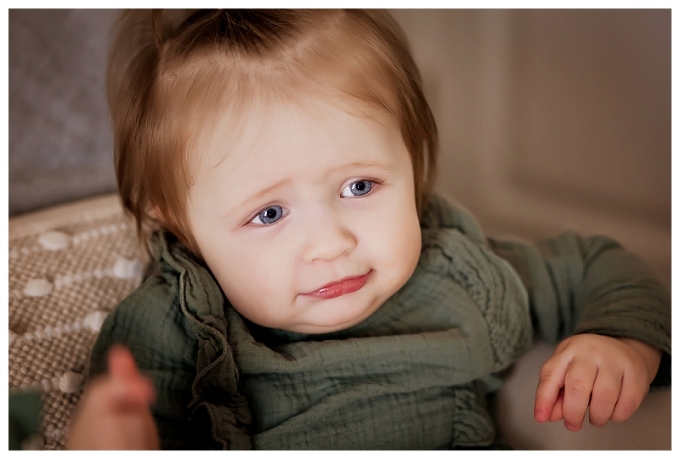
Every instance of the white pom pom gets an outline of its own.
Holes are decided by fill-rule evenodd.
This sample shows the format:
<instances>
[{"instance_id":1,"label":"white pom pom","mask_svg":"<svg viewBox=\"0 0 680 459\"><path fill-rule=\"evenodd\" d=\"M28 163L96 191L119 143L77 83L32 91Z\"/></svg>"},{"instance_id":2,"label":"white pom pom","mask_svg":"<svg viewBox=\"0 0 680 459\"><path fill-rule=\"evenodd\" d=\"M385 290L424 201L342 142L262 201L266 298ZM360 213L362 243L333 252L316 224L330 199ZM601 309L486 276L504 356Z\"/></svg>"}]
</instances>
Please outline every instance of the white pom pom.
<instances>
[{"instance_id":1,"label":"white pom pom","mask_svg":"<svg viewBox=\"0 0 680 459\"><path fill-rule=\"evenodd\" d=\"M129 279L137 277L141 277L142 273L143 267L141 262L137 260L131 260L123 258L119 258L115 264L113 268L113 273L115 277L123 279Z\"/></svg>"},{"instance_id":2,"label":"white pom pom","mask_svg":"<svg viewBox=\"0 0 680 459\"><path fill-rule=\"evenodd\" d=\"M23 291L27 296L36 297L44 296L48 294L52 291L53 286L51 282L44 278L30 280L25 286Z\"/></svg>"},{"instance_id":3,"label":"white pom pom","mask_svg":"<svg viewBox=\"0 0 680 459\"><path fill-rule=\"evenodd\" d=\"M33 434L21 443L21 450L41 450L45 443L43 437L38 434Z\"/></svg>"},{"instance_id":4,"label":"white pom pom","mask_svg":"<svg viewBox=\"0 0 680 459\"><path fill-rule=\"evenodd\" d=\"M73 372L67 372L63 374L59 381L59 388L62 392L67 393L73 393L77 392L80 388L83 381L83 375Z\"/></svg>"},{"instance_id":5,"label":"white pom pom","mask_svg":"<svg viewBox=\"0 0 680 459\"><path fill-rule=\"evenodd\" d=\"M41 246L45 249L54 251L63 249L67 248L70 244L71 240L71 236L62 232L56 231L51 231L41 235L38 240Z\"/></svg>"},{"instance_id":6,"label":"white pom pom","mask_svg":"<svg viewBox=\"0 0 680 459\"><path fill-rule=\"evenodd\" d=\"M95 311L86 316L82 324L90 329L94 332L98 332L101 328L103 322L107 316L107 313L100 311Z\"/></svg>"}]
</instances>

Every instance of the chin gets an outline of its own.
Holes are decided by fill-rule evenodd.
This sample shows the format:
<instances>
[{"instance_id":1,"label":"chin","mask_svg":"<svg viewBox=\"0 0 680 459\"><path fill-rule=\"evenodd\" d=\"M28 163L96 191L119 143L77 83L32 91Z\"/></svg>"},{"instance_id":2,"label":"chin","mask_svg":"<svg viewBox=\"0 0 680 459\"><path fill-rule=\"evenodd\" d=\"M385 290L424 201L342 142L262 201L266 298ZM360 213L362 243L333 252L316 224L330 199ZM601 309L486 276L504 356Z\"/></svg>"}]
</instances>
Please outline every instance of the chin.
<instances>
[{"instance_id":1,"label":"chin","mask_svg":"<svg viewBox=\"0 0 680 459\"><path fill-rule=\"evenodd\" d=\"M315 311L314 317L307 323L297 325L289 331L294 331L302 333L319 334L334 332L349 328L361 322L369 317L381 306L385 299L377 301L362 301L351 294L341 297L329 300L323 300L326 302L320 310ZM362 307L357 307L357 303L362 303Z\"/></svg>"}]
</instances>

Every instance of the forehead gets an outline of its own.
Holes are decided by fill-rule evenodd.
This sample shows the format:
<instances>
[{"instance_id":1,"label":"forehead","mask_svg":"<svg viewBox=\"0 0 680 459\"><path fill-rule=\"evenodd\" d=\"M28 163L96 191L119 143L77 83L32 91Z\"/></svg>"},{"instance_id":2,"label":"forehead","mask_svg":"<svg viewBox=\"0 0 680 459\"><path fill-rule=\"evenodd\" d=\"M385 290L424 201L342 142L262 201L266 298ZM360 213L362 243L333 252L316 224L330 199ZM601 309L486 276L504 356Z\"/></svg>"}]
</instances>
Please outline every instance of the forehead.
<instances>
[{"instance_id":1,"label":"forehead","mask_svg":"<svg viewBox=\"0 0 680 459\"><path fill-rule=\"evenodd\" d=\"M332 98L298 94L295 98L273 97L255 99L245 110L225 109L210 123L205 126L193 148L196 160L196 173L207 172L218 168L224 172L235 174L253 167L277 170L289 165L302 170L304 166L333 167L339 163L371 157L375 160L390 160L390 145L401 138L397 121L385 111L371 107L362 102L336 97ZM304 157L306 164L298 163ZM262 175L263 182L268 176Z\"/></svg>"}]
</instances>

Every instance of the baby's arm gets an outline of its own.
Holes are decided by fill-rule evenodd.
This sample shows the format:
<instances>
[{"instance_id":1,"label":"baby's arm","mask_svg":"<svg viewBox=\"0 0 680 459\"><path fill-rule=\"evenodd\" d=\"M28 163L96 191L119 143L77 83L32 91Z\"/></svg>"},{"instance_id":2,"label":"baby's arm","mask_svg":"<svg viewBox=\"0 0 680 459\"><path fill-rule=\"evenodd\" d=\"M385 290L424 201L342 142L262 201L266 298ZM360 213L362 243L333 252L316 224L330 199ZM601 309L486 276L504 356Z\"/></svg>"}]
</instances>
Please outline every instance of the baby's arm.
<instances>
[{"instance_id":1,"label":"baby's arm","mask_svg":"<svg viewBox=\"0 0 680 459\"><path fill-rule=\"evenodd\" d=\"M157 429L149 407L155 395L151 382L140 374L130 352L122 346L114 346L108 354L108 375L96 377L86 388L81 402L70 424L67 445L67 449L103 449L110 450L133 449L159 449L159 442Z\"/></svg>"},{"instance_id":2,"label":"baby's arm","mask_svg":"<svg viewBox=\"0 0 680 459\"><path fill-rule=\"evenodd\" d=\"M612 240L601 236L582 238L574 233L565 233L557 237L533 243L514 241L490 241L494 250L514 266L527 289L535 329L545 341L555 343L567 336L541 370L534 408L536 421L564 420L568 430L580 430L588 407L591 425L599 425L628 418L636 409L650 388L670 387L670 361L671 345L670 295L647 266ZM616 339L609 336L625 337L631 339Z\"/></svg>"},{"instance_id":3,"label":"baby's arm","mask_svg":"<svg viewBox=\"0 0 680 459\"><path fill-rule=\"evenodd\" d=\"M609 421L619 422L628 419L636 410L649 390L649 386L656 374L660 363L662 351L636 340L615 338L592 334L579 334L566 339L556 349L555 353L543 366L540 373L535 402L534 417L539 422L564 420L565 427L572 431L579 431L583 425L586 409L589 408L589 420L592 425L603 426Z\"/></svg>"}]
</instances>

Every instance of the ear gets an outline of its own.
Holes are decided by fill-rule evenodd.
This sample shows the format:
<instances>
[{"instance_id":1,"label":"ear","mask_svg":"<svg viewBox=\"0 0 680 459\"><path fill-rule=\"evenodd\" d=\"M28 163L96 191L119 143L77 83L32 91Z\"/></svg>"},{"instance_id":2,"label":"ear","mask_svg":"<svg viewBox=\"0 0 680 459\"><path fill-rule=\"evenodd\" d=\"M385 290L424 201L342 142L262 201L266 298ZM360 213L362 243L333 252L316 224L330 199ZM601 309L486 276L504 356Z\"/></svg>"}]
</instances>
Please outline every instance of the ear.
<instances>
[{"instance_id":1,"label":"ear","mask_svg":"<svg viewBox=\"0 0 680 459\"><path fill-rule=\"evenodd\" d=\"M155 220L165 226L166 220L163 215L158 206L154 205L149 209L148 214Z\"/></svg>"},{"instance_id":2,"label":"ear","mask_svg":"<svg viewBox=\"0 0 680 459\"><path fill-rule=\"evenodd\" d=\"M161 214L157 206L153 206L149 211L149 213L154 219L161 220L162 218Z\"/></svg>"}]
</instances>

